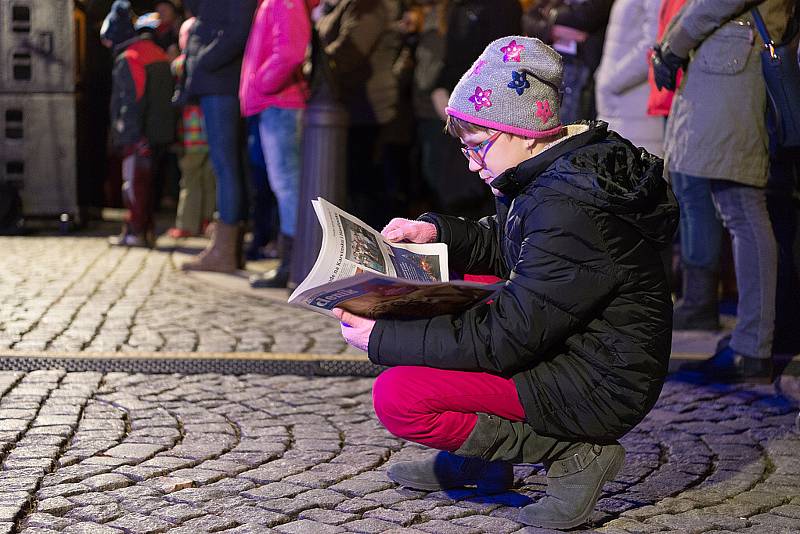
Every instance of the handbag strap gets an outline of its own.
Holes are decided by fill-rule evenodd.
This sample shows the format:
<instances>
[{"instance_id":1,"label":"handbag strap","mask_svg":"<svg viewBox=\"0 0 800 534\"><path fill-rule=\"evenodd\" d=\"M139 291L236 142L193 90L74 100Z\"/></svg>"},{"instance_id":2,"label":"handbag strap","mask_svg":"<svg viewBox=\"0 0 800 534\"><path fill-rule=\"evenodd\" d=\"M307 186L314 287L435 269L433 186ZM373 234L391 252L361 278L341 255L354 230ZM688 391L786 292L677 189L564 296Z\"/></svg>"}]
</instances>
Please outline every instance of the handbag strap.
<instances>
[{"instance_id":1,"label":"handbag strap","mask_svg":"<svg viewBox=\"0 0 800 534\"><path fill-rule=\"evenodd\" d=\"M758 32L762 39L765 48L769 51L771 58L776 59L775 44L771 37L758 8L755 7L751 9L751 14L754 20Z\"/></svg>"}]
</instances>

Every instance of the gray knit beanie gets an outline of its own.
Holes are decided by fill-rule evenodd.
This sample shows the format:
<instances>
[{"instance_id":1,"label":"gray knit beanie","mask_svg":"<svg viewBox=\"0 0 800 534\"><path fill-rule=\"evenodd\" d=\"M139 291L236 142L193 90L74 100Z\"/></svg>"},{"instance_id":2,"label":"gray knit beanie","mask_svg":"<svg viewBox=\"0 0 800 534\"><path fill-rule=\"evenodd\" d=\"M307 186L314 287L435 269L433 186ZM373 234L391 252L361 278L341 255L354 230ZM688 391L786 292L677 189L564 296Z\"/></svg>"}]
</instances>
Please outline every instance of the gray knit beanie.
<instances>
[{"instance_id":1,"label":"gray knit beanie","mask_svg":"<svg viewBox=\"0 0 800 534\"><path fill-rule=\"evenodd\" d=\"M519 36L508 36L492 42L462 77L451 94L446 110L447 114L477 125L530 138L542 138L558 133L562 127L559 115L559 89L562 79L562 60L558 53L538 39Z\"/></svg>"}]
</instances>

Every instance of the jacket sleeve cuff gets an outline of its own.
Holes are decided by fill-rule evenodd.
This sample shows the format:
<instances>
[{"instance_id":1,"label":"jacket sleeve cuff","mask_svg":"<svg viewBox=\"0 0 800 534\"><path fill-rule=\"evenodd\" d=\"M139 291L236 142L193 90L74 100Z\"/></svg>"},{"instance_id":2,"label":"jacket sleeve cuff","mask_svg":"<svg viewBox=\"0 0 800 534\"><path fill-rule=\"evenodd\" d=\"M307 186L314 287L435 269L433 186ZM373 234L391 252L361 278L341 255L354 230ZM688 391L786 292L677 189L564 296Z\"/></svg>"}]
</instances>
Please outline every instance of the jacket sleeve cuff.
<instances>
[{"instance_id":1,"label":"jacket sleeve cuff","mask_svg":"<svg viewBox=\"0 0 800 534\"><path fill-rule=\"evenodd\" d=\"M397 320L377 320L371 332L368 347L368 357L372 363L385 366L396 366L400 365L413 366L424 365L424 351L425 325L429 322L422 320L403 321Z\"/></svg>"},{"instance_id":2,"label":"jacket sleeve cuff","mask_svg":"<svg viewBox=\"0 0 800 534\"><path fill-rule=\"evenodd\" d=\"M417 217L417 221L427 222L433 224L436 228L436 242L445 242L442 229L444 229L440 223L440 218L436 213L427 212Z\"/></svg>"},{"instance_id":3,"label":"jacket sleeve cuff","mask_svg":"<svg viewBox=\"0 0 800 534\"><path fill-rule=\"evenodd\" d=\"M682 26L676 26L666 37L663 41L663 45L668 48L675 55L683 59L687 59L691 50L692 50L698 45L698 41L691 36Z\"/></svg>"}]
</instances>

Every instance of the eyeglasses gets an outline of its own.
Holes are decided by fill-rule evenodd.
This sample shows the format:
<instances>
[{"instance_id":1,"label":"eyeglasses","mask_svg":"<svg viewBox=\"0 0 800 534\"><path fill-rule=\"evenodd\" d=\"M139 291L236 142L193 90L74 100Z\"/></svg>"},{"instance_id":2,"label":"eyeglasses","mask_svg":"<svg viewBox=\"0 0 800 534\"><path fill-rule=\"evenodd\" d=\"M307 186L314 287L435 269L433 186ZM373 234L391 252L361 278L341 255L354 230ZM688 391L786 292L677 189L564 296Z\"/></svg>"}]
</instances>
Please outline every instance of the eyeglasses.
<instances>
[{"instance_id":1,"label":"eyeglasses","mask_svg":"<svg viewBox=\"0 0 800 534\"><path fill-rule=\"evenodd\" d=\"M473 161L482 169L486 169L485 157L489 150L502 133L501 131L498 131L486 139L473 147L462 145L461 150L462 152L467 159Z\"/></svg>"}]
</instances>

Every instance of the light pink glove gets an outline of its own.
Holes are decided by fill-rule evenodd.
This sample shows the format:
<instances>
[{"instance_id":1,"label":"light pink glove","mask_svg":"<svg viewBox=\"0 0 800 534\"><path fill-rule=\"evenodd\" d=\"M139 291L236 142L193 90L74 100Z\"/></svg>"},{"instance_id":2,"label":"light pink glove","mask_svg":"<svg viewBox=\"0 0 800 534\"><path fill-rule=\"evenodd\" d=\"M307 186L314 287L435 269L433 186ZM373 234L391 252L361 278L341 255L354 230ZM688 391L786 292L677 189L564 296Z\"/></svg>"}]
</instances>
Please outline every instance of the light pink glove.
<instances>
[{"instance_id":1,"label":"light pink glove","mask_svg":"<svg viewBox=\"0 0 800 534\"><path fill-rule=\"evenodd\" d=\"M388 240L392 242L398 242L405 241L415 243L428 243L436 241L437 237L437 231L436 226L431 223L400 218L394 218L385 226L381 233Z\"/></svg>"},{"instance_id":2,"label":"light pink glove","mask_svg":"<svg viewBox=\"0 0 800 534\"><path fill-rule=\"evenodd\" d=\"M375 321L370 319L358 316L339 308L333 308L333 314L340 320L342 334L347 343L364 351L368 351L369 340Z\"/></svg>"}]
</instances>

